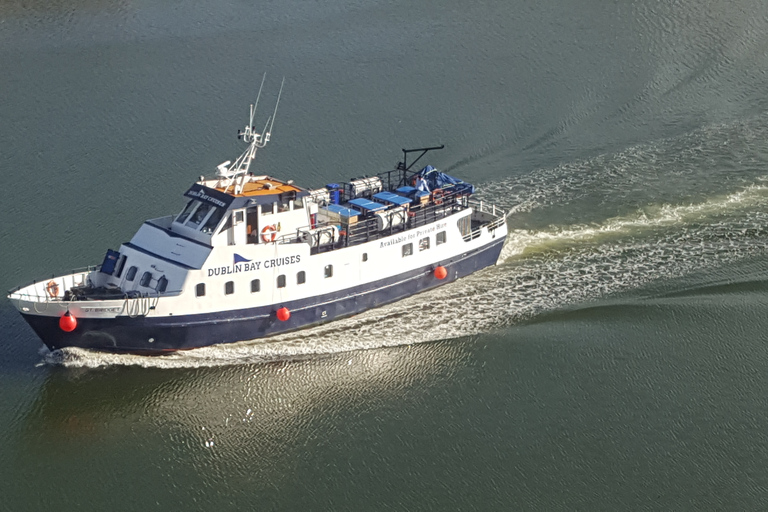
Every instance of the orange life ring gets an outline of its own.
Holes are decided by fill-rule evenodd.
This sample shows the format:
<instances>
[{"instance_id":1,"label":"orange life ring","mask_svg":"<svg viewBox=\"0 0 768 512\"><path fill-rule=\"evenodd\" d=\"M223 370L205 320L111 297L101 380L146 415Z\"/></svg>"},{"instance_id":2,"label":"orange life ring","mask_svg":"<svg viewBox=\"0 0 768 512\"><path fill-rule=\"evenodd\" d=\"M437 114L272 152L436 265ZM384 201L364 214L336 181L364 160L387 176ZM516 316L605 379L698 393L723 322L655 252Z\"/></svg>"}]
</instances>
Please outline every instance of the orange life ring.
<instances>
[{"instance_id":1,"label":"orange life ring","mask_svg":"<svg viewBox=\"0 0 768 512\"><path fill-rule=\"evenodd\" d=\"M276 237L276 229L275 225L269 225L264 227L261 233L262 240L266 243L275 241Z\"/></svg>"},{"instance_id":2,"label":"orange life ring","mask_svg":"<svg viewBox=\"0 0 768 512\"><path fill-rule=\"evenodd\" d=\"M441 189L436 189L432 192L432 196L433 202L437 205L442 204L444 195L445 195L444 191Z\"/></svg>"},{"instance_id":3,"label":"orange life ring","mask_svg":"<svg viewBox=\"0 0 768 512\"><path fill-rule=\"evenodd\" d=\"M50 298L54 298L58 297L59 293L59 287L57 283L52 280L47 283L46 288L46 292L49 296Z\"/></svg>"}]
</instances>

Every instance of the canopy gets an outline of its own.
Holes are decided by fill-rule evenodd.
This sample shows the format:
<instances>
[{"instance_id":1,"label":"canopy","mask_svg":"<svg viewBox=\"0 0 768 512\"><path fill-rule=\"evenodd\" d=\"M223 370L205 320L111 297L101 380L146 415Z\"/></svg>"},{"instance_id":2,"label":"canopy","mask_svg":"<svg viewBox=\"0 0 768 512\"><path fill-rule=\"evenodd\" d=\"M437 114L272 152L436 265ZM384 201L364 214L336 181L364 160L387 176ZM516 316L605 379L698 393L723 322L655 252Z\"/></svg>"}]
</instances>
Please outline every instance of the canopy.
<instances>
[{"instance_id":1,"label":"canopy","mask_svg":"<svg viewBox=\"0 0 768 512\"><path fill-rule=\"evenodd\" d=\"M459 194L471 194L475 192L475 187L472 185L454 177L448 175L438 170L432 166L428 165L418 172L417 176L422 177L426 180L430 190L441 189L448 189Z\"/></svg>"}]
</instances>

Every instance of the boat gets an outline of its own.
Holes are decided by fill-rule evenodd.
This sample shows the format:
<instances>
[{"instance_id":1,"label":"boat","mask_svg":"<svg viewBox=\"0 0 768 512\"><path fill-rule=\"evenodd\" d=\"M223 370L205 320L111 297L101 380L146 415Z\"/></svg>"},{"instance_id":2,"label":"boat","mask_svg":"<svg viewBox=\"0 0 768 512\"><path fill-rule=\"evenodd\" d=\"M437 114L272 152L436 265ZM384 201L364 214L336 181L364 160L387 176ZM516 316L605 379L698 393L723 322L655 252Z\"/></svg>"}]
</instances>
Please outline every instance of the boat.
<instances>
[{"instance_id":1,"label":"boat","mask_svg":"<svg viewBox=\"0 0 768 512\"><path fill-rule=\"evenodd\" d=\"M253 125L261 89L255 105L251 105L249 125L237 135L249 145L235 161L221 163L211 177L202 176L185 191L186 204L180 213L145 221L129 241L106 252L103 263L12 289L7 296L50 351L71 347L122 353L154 355L212 345L259 339L353 315L447 284L497 263L507 234L506 216L500 208L472 197L475 187L429 166L414 171L413 165L428 152L444 146L403 150L403 159L393 170L309 190L289 181L250 171L256 152L270 140L280 94L261 134ZM411 153L421 153L410 165L406 163Z\"/></svg>"}]
</instances>

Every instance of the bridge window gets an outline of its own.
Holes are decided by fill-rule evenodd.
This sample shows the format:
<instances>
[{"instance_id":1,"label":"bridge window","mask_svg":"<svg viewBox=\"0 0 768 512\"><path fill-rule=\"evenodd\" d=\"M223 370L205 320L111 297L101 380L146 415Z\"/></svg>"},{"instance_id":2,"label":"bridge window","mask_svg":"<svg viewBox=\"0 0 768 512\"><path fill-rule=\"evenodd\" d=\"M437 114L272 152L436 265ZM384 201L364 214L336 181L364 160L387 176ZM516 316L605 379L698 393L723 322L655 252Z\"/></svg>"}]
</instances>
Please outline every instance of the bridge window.
<instances>
[{"instance_id":1,"label":"bridge window","mask_svg":"<svg viewBox=\"0 0 768 512\"><path fill-rule=\"evenodd\" d=\"M218 224L222 217L225 211L223 208L215 208L213 213L209 217L202 228L201 231L208 234L213 233L213 231Z\"/></svg>"},{"instance_id":2,"label":"bridge window","mask_svg":"<svg viewBox=\"0 0 768 512\"><path fill-rule=\"evenodd\" d=\"M409 256L413 254L413 244L411 243L407 243L409 244L404 244L402 247L402 256L404 257Z\"/></svg>"},{"instance_id":3,"label":"bridge window","mask_svg":"<svg viewBox=\"0 0 768 512\"><path fill-rule=\"evenodd\" d=\"M168 283L168 279L164 276L160 276L162 277L157 281L156 291L160 293L164 293L166 291Z\"/></svg>"},{"instance_id":4,"label":"bridge window","mask_svg":"<svg viewBox=\"0 0 768 512\"><path fill-rule=\"evenodd\" d=\"M436 238L436 245L440 245L446 243L447 239L445 230L437 233Z\"/></svg>"},{"instance_id":5,"label":"bridge window","mask_svg":"<svg viewBox=\"0 0 768 512\"><path fill-rule=\"evenodd\" d=\"M297 284L304 284L306 281L306 276L305 271L299 271L297 274Z\"/></svg>"},{"instance_id":6,"label":"bridge window","mask_svg":"<svg viewBox=\"0 0 768 512\"><path fill-rule=\"evenodd\" d=\"M193 227L197 227L205 218L208 214L212 207L211 205L207 204L201 204L199 208L197 208L191 218L187 221L186 225Z\"/></svg>"},{"instance_id":7,"label":"bridge window","mask_svg":"<svg viewBox=\"0 0 768 512\"><path fill-rule=\"evenodd\" d=\"M147 271L142 276L140 282L140 286L144 287L148 287L152 279L152 275L151 273Z\"/></svg>"},{"instance_id":8,"label":"bridge window","mask_svg":"<svg viewBox=\"0 0 768 512\"><path fill-rule=\"evenodd\" d=\"M176 222L183 224L187 219L191 213L200 203L194 200L190 200L180 215L176 218Z\"/></svg>"},{"instance_id":9,"label":"bridge window","mask_svg":"<svg viewBox=\"0 0 768 512\"><path fill-rule=\"evenodd\" d=\"M233 281L229 281L225 283L225 295L229 295L234 293L234 283Z\"/></svg>"},{"instance_id":10,"label":"bridge window","mask_svg":"<svg viewBox=\"0 0 768 512\"><path fill-rule=\"evenodd\" d=\"M284 275L279 275L277 279L277 286L278 288L282 288L286 287L286 276Z\"/></svg>"},{"instance_id":11,"label":"bridge window","mask_svg":"<svg viewBox=\"0 0 768 512\"><path fill-rule=\"evenodd\" d=\"M324 269L324 276L325 278L329 278L333 276L333 265L326 265Z\"/></svg>"},{"instance_id":12,"label":"bridge window","mask_svg":"<svg viewBox=\"0 0 768 512\"><path fill-rule=\"evenodd\" d=\"M126 275L126 281L133 281L136 275L137 271L138 270L136 266L131 266L128 271Z\"/></svg>"},{"instance_id":13,"label":"bridge window","mask_svg":"<svg viewBox=\"0 0 768 512\"><path fill-rule=\"evenodd\" d=\"M256 293L260 291L260 281L259 279L255 279L251 281L251 293Z\"/></svg>"},{"instance_id":14,"label":"bridge window","mask_svg":"<svg viewBox=\"0 0 768 512\"><path fill-rule=\"evenodd\" d=\"M205 285L205 283L201 283L197 285L196 286L196 297L198 297L205 296L206 292Z\"/></svg>"}]
</instances>

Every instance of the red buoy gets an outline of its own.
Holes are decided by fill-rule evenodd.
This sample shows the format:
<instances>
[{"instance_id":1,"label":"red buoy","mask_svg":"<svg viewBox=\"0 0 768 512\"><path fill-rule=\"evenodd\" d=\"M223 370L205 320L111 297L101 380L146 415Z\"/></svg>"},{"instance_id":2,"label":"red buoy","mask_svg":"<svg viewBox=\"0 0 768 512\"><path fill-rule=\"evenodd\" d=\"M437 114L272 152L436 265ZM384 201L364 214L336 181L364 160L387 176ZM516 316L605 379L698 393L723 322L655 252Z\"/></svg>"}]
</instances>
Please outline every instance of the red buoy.
<instances>
[{"instance_id":1,"label":"red buoy","mask_svg":"<svg viewBox=\"0 0 768 512\"><path fill-rule=\"evenodd\" d=\"M434 275L436 278L441 280L446 278L448 274L448 272L446 268L442 266L437 266L434 271Z\"/></svg>"},{"instance_id":2,"label":"red buoy","mask_svg":"<svg viewBox=\"0 0 768 512\"><path fill-rule=\"evenodd\" d=\"M285 321L289 320L290 316L290 312L288 308L284 307L281 307L281 308L277 310L277 318L281 321Z\"/></svg>"},{"instance_id":3,"label":"red buoy","mask_svg":"<svg viewBox=\"0 0 768 512\"><path fill-rule=\"evenodd\" d=\"M75 317L67 310L66 313L60 317L59 325L62 330L66 332L70 332L74 330L77 325L77 321Z\"/></svg>"}]
</instances>

